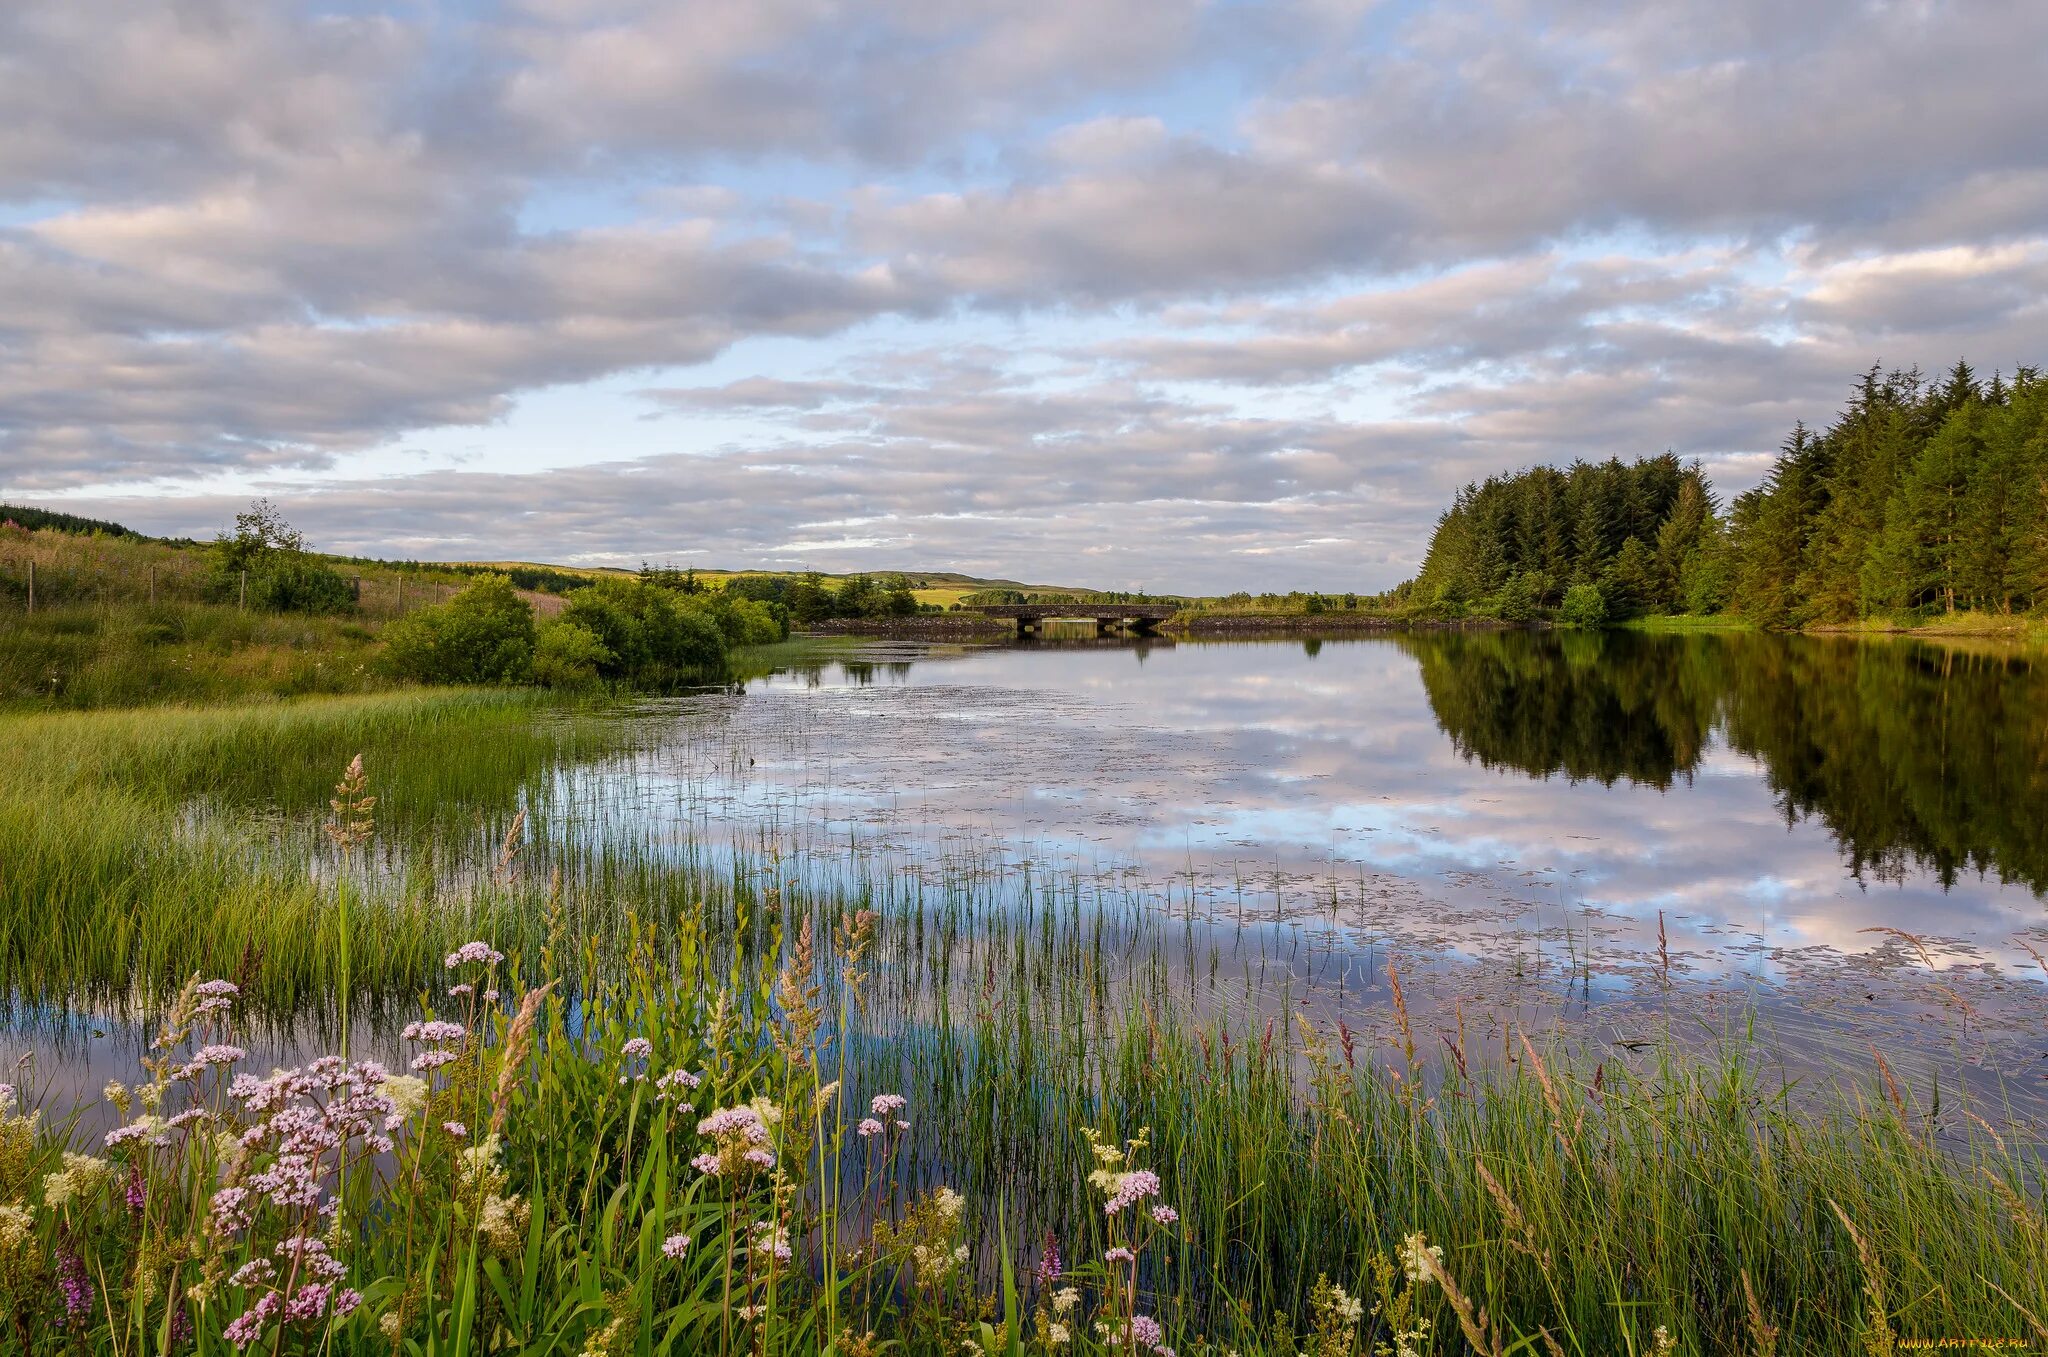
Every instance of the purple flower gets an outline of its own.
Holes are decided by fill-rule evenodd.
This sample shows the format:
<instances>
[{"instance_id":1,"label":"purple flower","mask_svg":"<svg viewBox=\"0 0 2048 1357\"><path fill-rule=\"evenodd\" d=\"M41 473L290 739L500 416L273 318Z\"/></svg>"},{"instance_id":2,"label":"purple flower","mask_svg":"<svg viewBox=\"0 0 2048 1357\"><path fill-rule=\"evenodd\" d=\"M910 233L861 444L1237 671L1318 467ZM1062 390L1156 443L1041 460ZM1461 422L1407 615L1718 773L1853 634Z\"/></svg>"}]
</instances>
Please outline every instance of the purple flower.
<instances>
[{"instance_id":1,"label":"purple flower","mask_svg":"<svg viewBox=\"0 0 2048 1357\"><path fill-rule=\"evenodd\" d=\"M1121 1246L1110 1248L1104 1255L1105 1262L1111 1263L1126 1262L1134 1262L1136 1255L1128 1248Z\"/></svg>"},{"instance_id":2,"label":"purple flower","mask_svg":"<svg viewBox=\"0 0 2048 1357\"><path fill-rule=\"evenodd\" d=\"M63 1296L66 1315L66 1326L88 1323L94 1304L95 1294L84 1260L67 1237L59 1246L58 1269L58 1283Z\"/></svg>"},{"instance_id":3,"label":"purple flower","mask_svg":"<svg viewBox=\"0 0 2048 1357\"><path fill-rule=\"evenodd\" d=\"M627 1058L646 1058L651 1056L653 1050L651 1042L646 1037L635 1037L626 1041L621 1048L621 1055Z\"/></svg>"},{"instance_id":4,"label":"purple flower","mask_svg":"<svg viewBox=\"0 0 2048 1357\"><path fill-rule=\"evenodd\" d=\"M462 1122L450 1120L442 1124L444 1130L451 1136L457 1139L466 1138L468 1134L466 1126Z\"/></svg>"},{"instance_id":5,"label":"purple flower","mask_svg":"<svg viewBox=\"0 0 2048 1357\"><path fill-rule=\"evenodd\" d=\"M1047 1231L1040 1259L1034 1269L1033 1277L1041 1288L1049 1287L1062 1273L1062 1262L1056 1238L1051 1231Z\"/></svg>"},{"instance_id":6,"label":"purple flower","mask_svg":"<svg viewBox=\"0 0 2048 1357\"><path fill-rule=\"evenodd\" d=\"M906 1100L901 1094L878 1094L871 1101L871 1112L877 1117L886 1117L902 1111L906 1105Z\"/></svg>"},{"instance_id":7,"label":"purple flower","mask_svg":"<svg viewBox=\"0 0 2048 1357\"><path fill-rule=\"evenodd\" d=\"M1151 1208L1150 1214L1155 1221L1162 1225L1169 1225L1175 1223L1179 1219L1177 1211L1172 1207L1161 1204Z\"/></svg>"},{"instance_id":8,"label":"purple flower","mask_svg":"<svg viewBox=\"0 0 2048 1357\"><path fill-rule=\"evenodd\" d=\"M691 1242L691 1237L687 1234L679 1234L667 1236L662 1245L662 1254L671 1259L679 1259L683 1257Z\"/></svg>"},{"instance_id":9,"label":"purple flower","mask_svg":"<svg viewBox=\"0 0 2048 1357\"><path fill-rule=\"evenodd\" d=\"M450 987L449 992L450 997L467 997L473 995L475 991L473 985L468 983L460 983Z\"/></svg>"},{"instance_id":10,"label":"purple flower","mask_svg":"<svg viewBox=\"0 0 2048 1357\"><path fill-rule=\"evenodd\" d=\"M885 1129L882 1123L874 1118L870 1117L861 1120L856 1129L859 1136L867 1138L882 1134Z\"/></svg>"}]
</instances>

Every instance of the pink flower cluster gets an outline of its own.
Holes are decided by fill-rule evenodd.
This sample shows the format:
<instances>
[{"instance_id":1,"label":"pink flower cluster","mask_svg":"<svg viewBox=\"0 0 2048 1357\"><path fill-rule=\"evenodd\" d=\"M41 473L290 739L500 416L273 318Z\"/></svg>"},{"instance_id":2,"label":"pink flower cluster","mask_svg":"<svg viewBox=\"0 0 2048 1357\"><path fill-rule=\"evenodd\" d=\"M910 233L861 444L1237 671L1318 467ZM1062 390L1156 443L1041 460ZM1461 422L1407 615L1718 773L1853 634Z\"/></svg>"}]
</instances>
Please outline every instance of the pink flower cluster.
<instances>
[{"instance_id":1,"label":"pink flower cluster","mask_svg":"<svg viewBox=\"0 0 2048 1357\"><path fill-rule=\"evenodd\" d=\"M1161 1184L1157 1175L1148 1170L1135 1170L1122 1175L1116 1190L1105 1203L1106 1214L1115 1215L1126 1207L1144 1198L1159 1195Z\"/></svg>"},{"instance_id":2,"label":"pink flower cluster","mask_svg":"<svg viewBox=\"0 0 2048 1357\"><path fill-rule=\"evenodd\" d=\"M698 1135L714 1139L716 1148L692 1157L691 1165L709 1177L750 1170L767 1170L775 1168L776 1156L768 1147L772 1138L768 1127L754 1107L743 1105L716 1111L698 1122Z\"/></svg>"},{"instance_id":3,"label":"pink flower cluster","mask_svg":"<svg viewBox=\"0 0 2048 1357\"><path fill-rule=\"evenodd\" d=\"M675 1096L678 1090L697 1088L701 1083L700 1077L685 1070L678 1069L661 1076L654 1083L659 1091L657 1097L661 1100L667 1100ZM680 1111L685 1112L692 1110L692 1104L682 1101L678 1105Z\"/></svg>"},{"instance_id":4,"label":"pink flower cluster","mask_svg":"<svg viewBox=\"0 0 2048 1357\"><path fill-rule=\"evenodd\" d=\"M415 1072L424 1073L451 1063L459 1058L458 1053L446 1049L447 1045L464 1040L468 1035L467 1030L462 1024L446 1021L430 1020L409 1022L400 1034L406 1041L426 1044L430 1047L413 1058L410 1066Z\"/></svg>"},{"instance_id":5,"label":"pink flower cluster","mask_svg":"<svg viewBox=\"0 0 2048 1357\"><path fill-rule=\"evenodd\" d=\"M691 1236L680 1233L668 1236L662 1243L662 1254L671 1259L679 1259L684 1256L691 1243Z\"/></svg>"},{"instance_id":6,"label":"pink flower cluster","mask_svg":"<svg viewBox=\"0 0 2048 1357\"><path fill-rule=\"evenodd\" d=\"M193 991L195 1001L193 1011L194 1018L211 1018L228 1012L239 992L238 986L226 980L216 979L201 983Z\"/></svg>"},{"instance_id":7,"label":"pink flower cluster","mask_svg":"<svg viewBox=\"0 0 2048 1357\"><path fill-rule=\"evenodd\" d=\"M494 949L487 943L479 940L463 944L445 958L444 965L446 969L453 970L464 964L482 964L488 966L495 965L504 959L503 954Z\"/></svg>"},{"instance_id":8,"label":"pink flower cluster","mask_svg":"<svg viewBox=\"0 0 2048 1357\"><path fill-rule=\"evenodd\" d=\"M626 1041L621 1048L622 1056L629 1059L651 1057L653 1050L651 1042L646 1037L635 1037Z\"/></svg>"},{"instance_id":9,"label":"pink flower cluster","mask_svg":"<svg viewBox=\"0 0 2048 1357\"><path fill-rule=\"evenodd\" d=\"M873 1096L870 1104L871 1116L862 1120L856 1127L857 1134L865 1138L883 1134L889 1127L889 1123L892 1118L894 1129L901 1131L909 1130L909 1123L896 1117L908 1104L903 1094L885 1093Z\"/></svg>"}]
</instances>

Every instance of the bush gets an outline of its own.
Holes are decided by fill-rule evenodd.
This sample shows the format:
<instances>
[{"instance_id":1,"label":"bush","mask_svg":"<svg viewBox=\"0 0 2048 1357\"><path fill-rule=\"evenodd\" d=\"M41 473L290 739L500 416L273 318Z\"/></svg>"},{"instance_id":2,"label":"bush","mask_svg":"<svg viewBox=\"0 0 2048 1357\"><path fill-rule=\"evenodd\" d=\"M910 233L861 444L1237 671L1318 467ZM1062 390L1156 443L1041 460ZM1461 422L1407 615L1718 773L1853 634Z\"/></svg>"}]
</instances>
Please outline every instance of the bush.
<instances>
[{"instance_id":1,"label":"bush","mask_svg":"<svg viewBox=\"0 0 2048 1357\"><path fill-rule=\"evenodd\" d=\"M575 622L559 619L551 619L537 626L532 668L533 681L550 688L572 690L588 688L599 682L602 673L614 658L596 634Z\"/></svg>"},{"instance_id":2,"label":"bush","mask_svg":"<svg viewBox=\"0 0 2048 1357\"><path fill-rule=\"evenodd\" d=\"M532 610L503 577L491 577L470 586L446 604L413 612L385 629L386 663L400 676L428 683L502 683L527 681L533 673L536 633Z\"/></svg>"},{"instance_id":3,"label":"bush","mask_svg":"<svg viewBox=\"0 0 2048 1357\"><path fill-rule=\"evenodd\" d=\"M1565 593L1558 619L1567 625L1585 627L1598 627L1604 625L1607 619L1606 601L1596 585L1582 582L1571 586Z\"/></svg>"},{"instance_id":4,"label":"bush","mask_svg":"<svg viewBox=\"0 0 2048 1357\"><path fill-rule=\"evenodd\" d=\"M576 593L562 618L594 635L609 658L597 664L600 676L656 690L719 678L725 671L727 642L717 623L697 606L639 580L604 580Z\"/></svg>"},{"instance_id":5,"label":"bush","mask_svg":"<svg viewBox=\"0 0 2048 1357\"><path fill-rule=\"evenodd\" d=\"M270 611L315 614L331 614L351 611L355 605L355 591L351 583L335 570L303 556L280 553L249 575L248 600L250 606Z\"/></svg>"}]
</instances>

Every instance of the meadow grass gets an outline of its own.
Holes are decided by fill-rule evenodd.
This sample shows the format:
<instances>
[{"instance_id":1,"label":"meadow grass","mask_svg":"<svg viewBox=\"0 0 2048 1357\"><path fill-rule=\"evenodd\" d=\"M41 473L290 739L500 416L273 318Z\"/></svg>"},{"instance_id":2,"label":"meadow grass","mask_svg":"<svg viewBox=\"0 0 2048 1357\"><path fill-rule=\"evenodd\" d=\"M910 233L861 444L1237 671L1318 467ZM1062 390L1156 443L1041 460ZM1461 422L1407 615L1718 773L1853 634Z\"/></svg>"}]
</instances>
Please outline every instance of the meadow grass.
<instances>
[{"instance_id":1,"label":"meadow grass","mask_svg":"<svg viewBox=\"0 0 2048 1357\"><path fill-rule=\"evenodd\" d=\"M25 1107L0 1125L0 1322L23 1353L961 1353L1414 1353L1887 1352L1921 1338L2048 1339L2048 1230L2036 1128L1993 1107L1918 1096L1882 1064L1835 1085L1796 1089L1745 1031L1629 1053L1508 1028L1480 1037L1391 1008L1383 1035L1363 1034L1200 965L1194 925L1053 874L1005 889L965 871L935 879L803 873L775 850L652 849L581 832L553 764L630 748L631 731L604 713L493 693L413 693L238 709L14 718L0 830L7 986L16 997L75 997L93 985L174 989L155 1066L106 1102ZM261 1015L334 1002L346 917L354 986L449 1027L389 1038L420 1064L421 1090L329 1064L229 1088ZM324 835L328 783L360 751L375 828Z\"/></svg>"}]
</instances>

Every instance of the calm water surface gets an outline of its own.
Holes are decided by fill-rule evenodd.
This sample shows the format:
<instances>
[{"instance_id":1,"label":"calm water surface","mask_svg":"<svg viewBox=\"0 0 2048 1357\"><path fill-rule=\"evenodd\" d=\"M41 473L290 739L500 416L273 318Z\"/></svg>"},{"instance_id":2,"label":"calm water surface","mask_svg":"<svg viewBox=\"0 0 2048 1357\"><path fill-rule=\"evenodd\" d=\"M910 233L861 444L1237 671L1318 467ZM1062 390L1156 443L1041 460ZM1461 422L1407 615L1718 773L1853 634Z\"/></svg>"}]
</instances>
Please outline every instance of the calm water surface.
<instances>
[{"instance_id":1,"label":"calm water surface","mask_svg":"<svg viewBox=\"0 0 2048 1357\"><path fill-rule=\"evenodd\" d=\"M1398 957L1418 1008L1464 1006L1574 1021L1613 1041L1674 1017L1721 1034L1757 1017L1806 1049L1964 1066L1990 1086L2034 1096L2048 1067L2048 989L2026 947L2048 952L2048 666L2024 655L1843 638L1513 633L1410 634L1303 642L1101 643L1078 636L1015 646L860 645L845 660L636 708L634 752L555 770L529 833L652 844L772 846L786 872L956 879L965 871L1028 889L1051 878L1182 921L1183 961L1192 970L1221 951L1231 970L1369 1029L1386 1018L1385 961Z\"/></svg>"}]
</instances>

